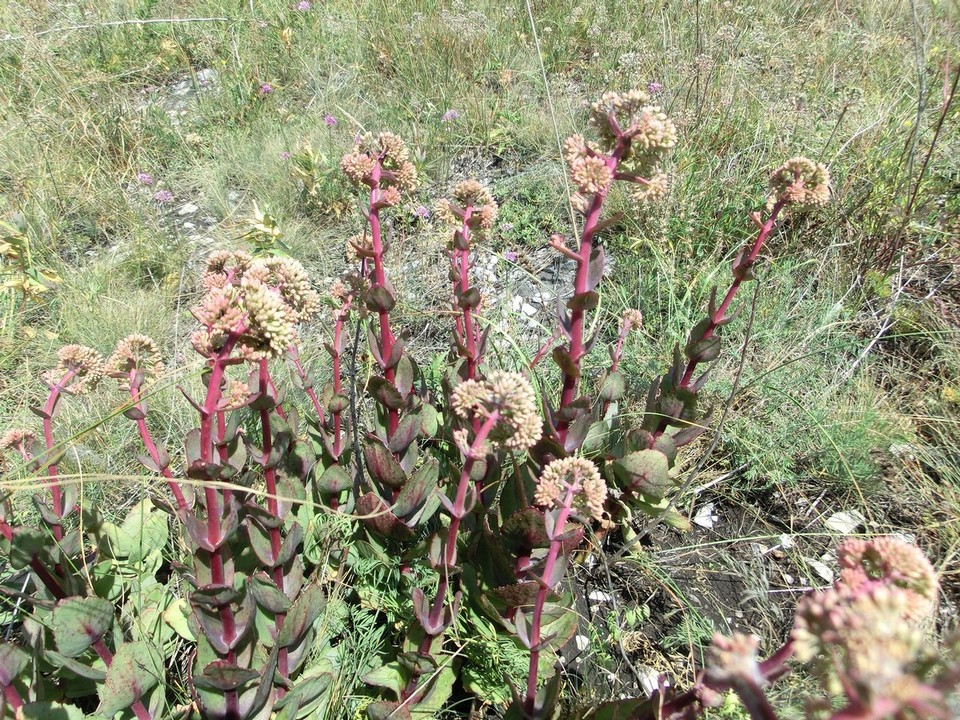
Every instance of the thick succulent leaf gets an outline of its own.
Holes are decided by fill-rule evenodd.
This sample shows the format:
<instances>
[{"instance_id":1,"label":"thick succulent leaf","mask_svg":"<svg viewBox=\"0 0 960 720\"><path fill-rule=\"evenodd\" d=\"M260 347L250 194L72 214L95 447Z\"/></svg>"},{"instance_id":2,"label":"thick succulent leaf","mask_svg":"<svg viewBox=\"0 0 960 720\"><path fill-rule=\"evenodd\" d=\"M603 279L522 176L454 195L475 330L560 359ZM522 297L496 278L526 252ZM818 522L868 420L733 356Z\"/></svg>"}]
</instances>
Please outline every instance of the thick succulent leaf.
<instances>
[{"instance_id":1,"label":"thick succulent leaf","mask_svg":"<svg viewBox=\"0 0 960 720\"><path fill-rule=\"evenodd\" d=\"M393 508L394 514L401 518L408 518L421 508L431 493L436 489L439 472L439 465L435 460L430 459L413 473L411 477L399 494Z\"/></svg>"},{"instance_id":2,"label":"thick succulent leaf","mask_svg":"<svg viewBox=\"0 0 960 720\"><path fill-rule=\"evenodd\" d=\"M16 714L17 720L83 720L87 717L81 709L76 706L54 702L34 702L24 704Z\"/></svg>"},{"instance_id":3,"label":"thick succulent leaf","mask_svg":"<svg viewBox=\"0 0 960 720\"><path fill-rule=\"evenodd\" d=\"M201 673L194 674L192 680L195 687L200 689L224 692L234 690L251 681L260 677L259 673L249 668L243 668L223 660L217 660L205 667Z\"/></svg>"},{"instance_id":4,"label":"thick succulent leaf","mask_svg":"<svg viewBox=\"0 0 960 720\"><path fill-rule=\"evenodd\" d=\"M27 665L29 657L23 650L9 642L4 642L0 644L0 687L5 687L11 684L20 674Z\"/></svg>"},{"instance_id":5,"label":"thick succulent leaf","mask_svg":"<svg viewBox=\"0 0 960 720\"><path fill-rule=\"evenodd\" d=\"M398 702L390 702L380 701L369 704L366 709L368 720L413 720L408 705L402 705Z\"/></svg>"},{"instance_id":6,"label":"thick succulent leaf","mask_svg":"<svg viewBox=\"0 0 960 720\"><path fill-rule=\"evenodd\" d=\"M659 715L654 701L649 699L635 699L618 700L604 703L594 710L583 716L583 720L656 720Z\"/></svg>"},{"instance_id":7,"label":"thick succulent leaf","mask_svg":"<svg viewBox=\"0 0 960 720\"><path fill-rule=\"evenodd\" d=\"M390 409L399 409L403 407L405 403L404 397L396 386L391 382L385 378L378 376L372 376L368 382L366 390L369 395L386 407Z\"/></svg>"},{"instance_id":8,"label":"thick succulent leaf","mask_svg":"<svg viewBox=\"0 0 960 720\"><path fill-rule=\"evenodd\" d=\"M121 526L104 523L102 532L108 553L115 558L127 558L131 564L140 563L148 553L166 545L168 538L168 516L148 499L144 499L135 505L126 516Z\"/></svg>"},{"instance_id":9,"label":"thick succulent leaf","mask_svg":"<svg viewBox=\"0 0 960 720\"><path fill-rule=\"evenodd\" d=\"M390 312L396 304L396 297L388 288L383 285L373 285L367 292L365 297L367 308L375 312Z\"/></svg>"},{"instance_id":10,"label":"thick succulent leaf","mask_svg":"<svg viewBox=\"0 0 960 720\"><path fill-rule=\"evenodd\" d=\"M421 425L421 419L418 413L408 413L402 418L397 428L388 443L388 447L392 452L399 453L403 453L411 444L416 438L420 431Z\"/></svg>"},{"instance_id":11,"label":"thick succulent leaf","mask_svg":"<svg viewBox=\"0 0 960 720\"><path fill-rule=\"evenodd\" d=\"M405 354L400 357L396 366L394 380L395 386L403 398L407 398L411 393L418 376L418 367L409 355Z\"/></svg>"},{"instance_id":12,"label":"thick succulent leaf","mask_svg":"<svg viewBox=\"0 0 960 720\"><path fill-rule=\"evenodd\" d=\"M280 647L287 647L300 641L308 629L324 610L326 603L322 589L316 585L308 585L294 603L288 612L282 628L278 634L277 643Z\"/></svg>"},{"instance_id":13,"label":"thick succulent leaf","mask_svg":"<svg viewBox=\"0 0 960 720\"><path fill-rule=\"evenodd\" d=\"M95 597L73 598L62 601L54 609L51 624L57 648L62 655L71 658L79 656L94 643L102 638L109 629L114 619L114 607L111 602Z\"/></svg>"},{"instance_id":14,"label":"thick succulent leaf","mask_svg":"<svg viewBox=\"0 0 960 720\"><path fill-rule=\"evenodd\" d=\"M606 401L613 401L618 400L623 397L626 391L626 381L623 373L618 370L607 374L601 386L599 394L600 399Z\"/></svg>"},{"instance_id":15,"label":"thick succulent leaf","mask_svg":"<svg viewBox=\"0 0 960 720\"><path fill-rule=\"evenodd\" d=\"M407 539L413 536L413 531L406 525L391 511L382 498L372 493L367 493L358 499L356 505L356 513L364 524L379 535L400 540Z\"/></svg>"},{"instance_id":16,"label":"thick succulent leaf","mask_svg":"<svg viewBox=\"0 0 960 720\"><path fill-rule=\"evenodd\" d=\"M52 650L48 650L43 653L45 659L56 667L64 668L74 673L80 677L97 682L103 682L106 676L105 670L87 665L75 659L67 657Z\"/></svg>"},{"instance_id":17,"label":"thick succulent leaf","mask_svg":"<svg viewBox=\"0 0 960 720\"><path fill-rule=\"evenodd\" d=\"M259 572L249 579L250 590L259 605L271 613L284 613L288 611L292 604L290 600L281 589L276 586L271 578L265 572Z\"/></svg>"},{"instance_id":18,"label":"thick succulent leaf","mask_svg":"<svg viewBox=\"0 0 960 720\"><path fill-rule=\"evenodd\" d=\"M300 679L292 689L274 705L275 709L279 710L289 705L294 705L298 708L302 708L313 702L326 692L333 680L333 676L330 672Z\"/></svg>"},{"instance_id":19,"label":"thick succulent leaf","mask_svg":"<svg viewBox=\"0 0 960 720\"><path fill-rule=\"evenodd\" d=\"M504 523L501 530L503 543L509 549L518 554L525 554L533 549L550 547L550 540L545 529L543 512L533 507L529 507L510 516Z\"/></svg>"},{"instance_id":20,"label":"thick succulent leaf","mask_svg":"<svg viewBox=\"0 0 960 720\"><path fill-rule=\"evenodd\" d=\"M353 482L348 473L339 465L334 464L325 469L322 474L316 481L316 485L321 492L328 494L338 494L352 487Z\"/></svg>"},{"instance_id":21,"label":"thick succulent leaf","mask_svg":"<svg viewBox=\"0 0 960 720\"><path fill-rule=\"evenodd\" d=\"M631 453L619 459L614 462L614 470L618 478L627 487L633 491L651 497L659 499L673 486L669 476L669 462L667 456L659 450L649 449Z\"/></svg>"},{"instance_id":22,"label":"thick succulent leaf","mask_svg":"<svg viewBox=\"0 0 960 720\"><path fill-rule=\"evenodd\" d=\"M457 676L455 669L449 664L438 671L422 677L410 713L413 720L428 720L434 718L444 707L451 695Z\"/></svg>"},{"instance_id":23,"label":"thick succulent leaf","mask_svg":"<svg viewBox=\"0 0 960 720\"><path fill-rule=\"evenodd\" d=\"M398 699L408 683L410 676L408 671L398 662L391 662L383 665L370 671L363 676L362 680L365 684L386 689L392 691Z\"/></svg>"},{"instance_id":24,"label":"thick succulent leaf","mask_svg":"<svg viewBox=\"0 0 960 720\"><path fill-rule=\"evenodd\" d=\"M369 435L364 439L363 449L365 464L369 472L381 485L395 489L402 487L406 480L406 475L394 457L392 452L375 436Z\"/></svg>"},{"instance_id":25,"label":"thick succulent leaf","mask_svg":"<svg viewBox=\"0 0 960 720\"><path fill-rule=\"evenodd\" d=\"M164 676L163 659L158 649L147 643L123 643L114 656L113 661L107 672L106 680L99 690L100 702L98 713L106 718L112 718L116 713L129 707L144 697L147 692L157 685Z\"/></svg>"}]
</instances>

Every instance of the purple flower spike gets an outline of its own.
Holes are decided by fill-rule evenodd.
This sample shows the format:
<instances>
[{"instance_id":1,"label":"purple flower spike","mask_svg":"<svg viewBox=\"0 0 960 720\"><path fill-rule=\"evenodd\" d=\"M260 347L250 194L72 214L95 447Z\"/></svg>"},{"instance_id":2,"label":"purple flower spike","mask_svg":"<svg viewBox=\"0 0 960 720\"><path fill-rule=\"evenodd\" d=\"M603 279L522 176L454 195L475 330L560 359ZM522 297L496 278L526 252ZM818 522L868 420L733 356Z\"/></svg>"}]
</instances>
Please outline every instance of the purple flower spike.
<instances>
[{"instance_id":1,"label":"purple flower spike","mask_svg":"<svg viewBox=\"0 0 960 720\"><path fill-rule=\"evenodd\" d=\"M661 93L663 89L663 87L661 83L653 81L648 84L648 92L652 95L657 95Z\"/></svg>"},{"instance_id":2,"label":"purple flower spike","mask_svg":"<svg viewBox=\"0 0 960 720\"><path fill-rule=\"evenodd\" d=\"M271 94L274 90L273 86L269 83L263 83L259 89L260 94L264 95Z\"/></svg>"},{"instance_id":3,"label":"purple flower spike","mask_svg":"<svg viewBox=\"0 0 960 720\"><path fill-rule=\"evenodd\" d=\"M516 261L518 256L516 252L512 250L506 250L504 253L504 257L507 261L514 262Z\"/></svg>"},{"instance_id":4,"label":"purple flower spike","mask_svg":"<svg viewBox=\"0 0 960 720\"><path fill-rule=\"evenodd\" d=\"M297 10L302 11L309 11L312 7L312 3L307 0L301 0L297 5Z\"/></svg>"},{"instance_id":5,"label":"purple flower spike","mask_svg":"<svg viewBox=\"0 0 960 720\"><path fill-rule=\"evenodd\" d=\"M455 120L459 118L459 114L457 110L451 108L444 113L441 119L441 122L447 123Z\"/></svg>"},{"instance_id":6,"label":"purple flower spike","mask_svg":"<svg viewBox=\"0 0 960 720\"><path fill-rule=\"evenodd\" d=\"M337 125L337 121L336 117L329 113L324 116L324 124L328 127L333 127Z\"/></svg>"},{"instance_id":7,"label":"purple flower spike","mask_svg":"<svg viewBox=\"0 0 960 720\"><path fill-rule=\"evenodd\" d=\"M154 195L154 201L160 204L168 203L173 200L173 194L168 190L158 190Z\"/></svg>"},{"instance_id":8,"label":"purple flower spike","mask_svg":"<svg viewBox=\"0 0 960 720\"><path fill-rule=\"evenodd\" d=\"M281 151L279 154L280 159L283 160L289 160L291 157L291 153L287 151Z\"/></svg>"},{"instance_id":9,"label":"purple flower spike","mask_svg":"<svg viewBox=\"0 0 960 720\"><path fill-rule=\"evenodd\" d=\"M148 173L144 172L139 172L137 175L137 180L142 184L148 186L154 184L154 179L152 175Z\"/></svg>"},{"instance_id":10,"label":"purple flower spike","mask_svg":"<svg viewBox=\"0 0 960 720\"><path fill-rule=\"evenodd\" d=\"M420 205L414 210L414 214L418 217L425 220L429 218L431 213L429 209L425 205Z\"/></svg>"}]
</instances>

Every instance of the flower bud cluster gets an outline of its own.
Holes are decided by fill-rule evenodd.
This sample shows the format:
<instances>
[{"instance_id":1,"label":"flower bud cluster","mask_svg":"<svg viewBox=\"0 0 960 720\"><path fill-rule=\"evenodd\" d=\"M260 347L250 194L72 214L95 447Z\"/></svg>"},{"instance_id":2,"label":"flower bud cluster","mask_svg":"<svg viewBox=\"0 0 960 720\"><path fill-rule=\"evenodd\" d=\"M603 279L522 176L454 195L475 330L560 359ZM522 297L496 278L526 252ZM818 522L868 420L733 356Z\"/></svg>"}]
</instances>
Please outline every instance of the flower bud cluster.
<instances>
[{"instance_id":1,"label":"flower bud cluster","mask_svg":"<svg viewBox=\"0 0 960 720\"><path fill-rule=\"evenodd\" d=\"M353 183L366 185L379 188L379 195L373 200L383 206L394 206L399 204L402 192L411 192L417 185L417 169L409 159L409 151L404 142L397 136L391 133L381 133L375 137L369 134L361 138L353 150L341 159L341 169Z\"/></svg>"},{"instance_id":2,"label":"flower bud cluster","mask_svg":"<svg viewBox=\"0 0 960 720\"><path fill-rule=\"evenodd\" d=\"M921 680L912 672L924 645L923 623L932 617L937 589L937 578L932 566L920 550L899 539L887 537L870 540L847 540L839 548L841 575L835 586L825 592L809 595L799 602L792 638L796 656L802 660L814 660L830 692L846 692L853 704L869 707L879 703L900 708L921 695Z\"/></svg>"},{"instance_id":3,"label":"flower bud cluster","mask_svg":"<svg viewBox=\"0 0 960 720\"><path fill-rule=\"evenodd\" d=\"M643 313L639 310L630 308L624 311L622 321L624 326L628 329L640 329L643 324Z\"/></svg>"},{"instance_id":4,"label":"flower bud cluster","mask_svg":"<svg viewBox=\"0 0 960 720\"><path fill-rule=\"evenodd\" d=\"M316 312L320 303L319 295L310 286L305 270L297 261L287 258L271 258L246 261L245 257L238 253L229 258L218 254L209 264L203 281L211 286L200 304L191 310L201 326L192 335L193 346L203 355L209 355L220 351L231 337L240 355L250 361L281 356L296 338L295 325L306 320Z\"/></svg>"},{"instance_id":5,"label":"flower bud cluster","mask_svg":"<svg viewBox=\"0 0 960 720\"><path fill-rule=\"evenodd\" d=\"M464 211L468 206L472 207L469 223L474 230L474 239L482 239L483 235L493 227L498 213L498 206L489 190L478 182L474 180L466 180L457 184L452 194L452 199L441 199L436 206L435 211L440 220L448 224L458 226L463 223Z\"/></svg>"},{"instance_id":6,"label":"flower bud cluster","mask_svg":"<svg viewBox=\"0 0 960 720\"><path fill-rule=\"evenodd\" d=\"M34 453L32 447L36 442L36 436L32 431L20 428L7 430L0 438L0 470L5 472L14 464L6 456L6 451L13 451L20 456L18 460L29 460L30 456ZM2 517L3 502L0 502L0 517Z\"/></svg>"},{"instance_id":7,"label":"flower bud cluster","mask_svg":"<svg viewBox=\"0 0 960 720\"><path fill-rule=\"evenodd\" d=\"M714 634L710 650L709 678L734 687L745 680L758 687L763 687L768 683L760 672L758 661L759 640L758 636L735 632L730 637L718 633Z\"/></svg>"},{"instance_id":8,"label":"flower bud cluster","mask_svg":"<svg viewBox=\"0 0 960 720\"><path fill-rule=\"evenodd\" d=\"M852 538L845 541L838 549L838 557L840 568L840 583L854 590L860 589L877 582L893 585L908 592L910 601L908 619L913 622L922 622L930 617L934 611L939 583L936 573L922 551L915 546L890 536L883 536L867 540Z\"/></svg>"},{"instance_id":9,"label":"flower bud cluster","mask_svg":"<svg viewBox=\"0 0 960 720\"><path fill-rule=\"evenodd\" d=\"M803 157L793 157L775 170L770 179L770 194L767 201L768 208L782 200L795 207L808 208L823 206L830 200L830 174L824 164L815 162Z\"/></svg>"},{"instance_id":10,"label":"flower bud cluster","mask_svg":"<svg viewBox=\"0 0 960 720\"><path fill-rule=\"evenodd\" d=\"M298 323L307 320L319 310L320 296L311 286L306 271L300 263L290 258L280 257L272 257L261 261L257 261L251 264L244 277L244 281L254 278L264 285L278 292L291 317L292 322Z\"/></svg>"},{"instance_id":11,"label":"flower bud cluster","mask_svg":"<svg viewBox=\"0 0 960 720\"><path fill-rule=\"evenodd\" d=\"M159 358L159 351L155 342L148 336L141 334L131 334L121 340L114 351L105 363L105 373L109 376L117 379L123 389L129 390L129 378L131 371L138 370L142 372L145 379L155 380L163 374L165 368Z\"/></svg>"},{"instance_id":12,"label":"flower bud cluster","mask_svg":"<svg viewBox=\"0 0 960 720\"><path fill-rule=\"evenodd\" d=\"M36 441L36 436L31 430L16 428L7 430L0 438L0 450L16 450L22 453L28 450L29 446Z\"/></svg>"},{"instance_id":13,"label":"flower bud cluster","mask_svg":"<svg viewBox=\"0 0 960 720\"><path fill-rule=\"evenodd\" d=\"M604 191L614 179L613 172L603 157L595 156L582 156L575 159L570 164L571 178L581 193L592 195Z\"/></svg>"},{"instance_id":14,"label":"flower bud cluster","mask_svg":"<svg viewBox=\"0 0 960 720\"><path fill-rule=\"evenodd\" d=\"M537 483L534 499L535 503L546 508L560 508L564 505L568 492L573 493L575 506L583 508L588 516L598 521L603 521L604 506L607 496L607 487L594 463L584 458L570 457L553 461L544 468Z\"/></svg>"},{"instance_id":15,"label":"flower bud cluster","mask_svg":"<svg viewBox=\"0 0 960 720\"><path fill-rule=\"evenodd\" d=\"M658 105L650 105L650 96L640 90L632 90L625 93L608 92L592 105L590 121L597 131L604 149L608 152L614 148L617 140L621 136L630 140L630 150L623 156L622 161L633 161L635 171L645 174L670 150L677 144L677 132L675 126Z\"/></svg>"},{"instance_id":16,"label":"flower bud cluster","mask_svg":"<svg viewBox=\"0 0 960 720\"><path fill-rule=\"evenodd\" d=\"M52 386L60 383L67 374L72 374L71 378L62 389L66 392L77 395L82 395L95 388L104 375L104 361L102 355L94 349L85 346L75 345L68 345L61 348L57 353L58 363L55 368L44 374L45 381Z\"/></svg>"},{"instance_id":17,"label":"flower bud cluster","mask_svg":"<svg viewBox=\"0 0 960 720\"><path fill-rule=\"evenodd\" d=\"M520 451L527 449L539 440L542 430L542 423L537 410L535 393L528 380L518 373L494 371L484 380L467 380L458 385L451 394L451 407L458 416L465 419L473 417L488 418L497 412L497 420L488 437L490 443L501 448ZM461 435L461 445L465 438Z\"/></svg>"},{"instance_id":18,"label":"flower bud cluster","mask_svg":"<svg viewBox=\"0 0 960 720\"><path fill-rule=\"evenodd\" d=\"M244 251L228 251L222 250L211 253L207 259L205 271L201 280L202 286L207 290L225 287L235 281L238 282L253 261L253 256Z\"/></svg>"},{"instance_id":19,"label":"flower bud cluster","mask_svg":"<svg viewBox=\"0 0 960 720\"><path fill-rule=\"evenodd\" d=\"M657 171L653 174L644 182L639 182L634 184L631 193L636 201L641 203L646 202L654 202L662 199L666 196L668 189L668 177L665 173Z\"/></svg>"},{"instance_id":20,"label":"flower bud cluster","mask_svg":"<svg viewBox=\"0 0 960 720\"><path fill-rule=\"evenodd\" d=\"M227 381L225 390L220 403L220 409L229 411L238 409L245 406L250 400L251 394L247 383L233 379Z\"/></svg>"},{"instance_id":21,"label":"flower bud cluster","mask_svg":"<svg viewBox=\"0 0 960 720\"><path fill-rule=\"evenodd\" d=\"M563 142L563 155L570 168L571 178L577 189L570 202L576 211L586 214L596 195L606 190L616 177L632 182L634 199L641 202L657 200L665 196L667 189L667 176L657 168L667 152L676 146L677 138L676 126L658 106L649 104L650 96L636 89L625 93L607 92L591 106L591 122L600 137L600 143L590 143L580 135L572 135Z\"/></svg>"}]
</instances>

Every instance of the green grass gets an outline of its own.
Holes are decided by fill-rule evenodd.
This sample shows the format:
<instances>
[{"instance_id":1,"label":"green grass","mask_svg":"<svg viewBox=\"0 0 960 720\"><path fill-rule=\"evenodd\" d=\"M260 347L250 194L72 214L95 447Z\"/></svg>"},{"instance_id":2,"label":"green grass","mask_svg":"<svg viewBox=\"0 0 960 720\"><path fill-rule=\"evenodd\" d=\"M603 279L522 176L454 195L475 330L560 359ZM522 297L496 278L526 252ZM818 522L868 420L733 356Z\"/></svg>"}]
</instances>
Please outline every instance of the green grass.
<instances>
[{"instance_id":1,"label":"green grass","mask_svg":"<svg viewBox=\"0 0 960 720\"><path fill-rule=\"evenodd\" d=\"M554 0L530 3L535 29L524 6L487 0L443 3L427 0L316 1L307 12L281 0L230 4L217 0L116 0L101 4L7 3L0 7L0 55L0 219L22 218L37 265L54 269L64 280L41 299L23 305L0 294L0 428L38 424L28 407L43 401L42 375L62 343L89 344L106 354L128 332L155 336L169 360L169 382L150 399L160 439L176 451L191 420L173 385L199 388L188 339L202 253L214 247L241 247L254 202L277 218L288 250L308 266L321 289L344 269L343 240L361 227L361 218L336 169L356 132L390 129L408 139L424 184L409 208L432 205L457 180L477 171L504 205L489 250L535 253L553 233L572 234L555 133L583 132L586 102L607 90L662 84L661 102L678 123L682 139L669 161L672 188L666 201L640 211L616 194L610 207L627 213L603 238L615 269L603 288L602 310L611 327L627 306L643 310L646 327L629 338L623 364L634 400L625 404L627 417L638 416L647 384L702 315L712 286L727 287L731 259L754 230L747 214L763 205L767 172L786 157L803 154L830 164L835 204L815 218L792 217L771 241L759 274L762 278L740 383L707 472L743 468L730 492L829 496L875 507L875 529L921 530L902 523L932 520L923 538L942 560L960 548L960 534L950 518L882 512L909 479L920 497L942 497L955 510L960 477L957 306L941 282L957 256L958 105L952 105L925 167L943 104L943 66L958 42L946 4L872 0L856 3L588 3ZM65 458L109 502L129 492L122 481L98 481L98 474L143 480L133 424L112 415L124 399L106 387L88 400L64 403L57 434L78 439L78 455ZM416 300L397 317L413 331L426 365L449 341L428 300L446 291L438 230L397 220L393 270L418 257L424 264L394 282ZM725 351L707 388L718 417L734 386L754 286L739 296L740 317L723 331ZM533 356L537 340L509 316L504 351L512 360ZM192 239L170 221L188 200L215 222ZM196 87L185 115L172 119L156 103L183 79ZM327 327L306 330L307 364L325 378ZM282 153L299 153L313 149L307 173L316 184L311 194ZM678 647L708 629L685 623L671 640ZM164 210L151 200L156 188L170 189L176 200ZM890 447L915 447L915 461L891 460ZM197 72L215 69L218 81L207 89L196 86ZM895 321L860 362L886 313ZM607 363L599 347L586 364L592 374ZM136 183L137 172L150 172L159 184L147 189ZM180 23L137 21L173 17L193 20Z\"/></svg>"}]
</instances>

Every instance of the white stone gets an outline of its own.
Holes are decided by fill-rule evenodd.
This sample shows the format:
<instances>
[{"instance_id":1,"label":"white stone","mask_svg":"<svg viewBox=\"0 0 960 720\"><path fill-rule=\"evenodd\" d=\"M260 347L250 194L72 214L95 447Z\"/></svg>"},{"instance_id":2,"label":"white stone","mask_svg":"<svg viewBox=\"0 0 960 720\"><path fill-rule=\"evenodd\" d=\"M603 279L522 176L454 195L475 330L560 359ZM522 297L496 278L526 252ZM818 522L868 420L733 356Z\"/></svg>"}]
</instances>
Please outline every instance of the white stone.
<instances>
[{"instance_id":1,"label":"white stone","mask_svg":"<svg viewBox=\"0 0 960 720\"><path fill-rule=\"evenodd\" d=\"M835 574L832 568L820 560L809 558L804 558L805 561L812 570L822 579L828 583L834 583Z\"/></svg>"},{"instance_id":2,"label":"white stone","mask_svg":"<svg viewBox=\"0 0 960 720\"><path fill-rule=\"evenodd\" d=\"M178 216L185 216L196 212L200 209L196 204L189 202L181 207L178 212Z\"/></svg>"},{"instance_id":3,"label":"white stone","mask_svg":"<svg viewBox=\"0 0 960 720\"><path fill-rule=\"evenodd\" d=\"M714 503L709 502L701 506L691 519L692 523L707 529L712 529L720 517L714 513L715 507Z\"/></svg>"},{"instance_id":4,"label":"white stone","mask_svg":"<svg viewBox=\"0 0 960 720\"><path fill-rule=\"evenodd\" d=\"M588 598L591 602L604 603L608 603L612 602L613 598L610 594L599 590L594 590L588 594Z\"/></svg>"},{"instance_id":5,"label":"white stone","mask_svg":"<svg viewBox=\"0 0 960 720\"><path fill-rule=\"evenodd\" d=\"M523 314L528 317L533 317L537 312L536 308L528 303L523 303L520 309Z\"/></svg>"},{"instance_id":6,"label":"white stone","mask_svg":"<svg viewBox=\"0 0 960 720\"><path fill-rule=\"evenodd\" d=\"M836 512L825 521L825 526L830 530L834 532L846 535L852 533L860 526L865 523L866 519L863 514L856 510Z\"/></svg>"}]
</instances>

